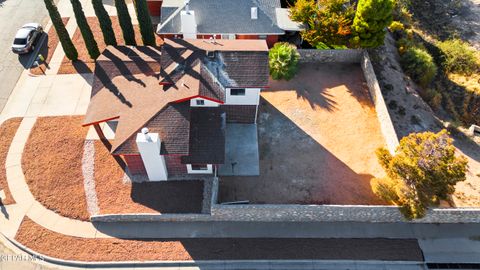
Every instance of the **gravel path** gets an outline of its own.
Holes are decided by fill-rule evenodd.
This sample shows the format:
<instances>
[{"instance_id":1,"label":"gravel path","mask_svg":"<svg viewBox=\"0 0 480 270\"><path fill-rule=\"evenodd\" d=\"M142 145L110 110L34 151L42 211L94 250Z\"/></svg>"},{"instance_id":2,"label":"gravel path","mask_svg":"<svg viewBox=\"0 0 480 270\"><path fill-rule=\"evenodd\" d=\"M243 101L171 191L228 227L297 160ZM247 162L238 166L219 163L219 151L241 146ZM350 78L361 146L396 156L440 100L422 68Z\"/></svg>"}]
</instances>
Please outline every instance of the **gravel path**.
<instances>
[{"instance_id":1,"label":"gravel path","mask_svg":"<svg viewBox=\"0 0 480 270\"><path fill-rule=\"evenodd\" d=\"M99 209L97 196L95 188L94 167L95 148L93 140L86 140L84 146L84 151L82 161L82 170L84 181L84 185L87 204L87 209L90 215L94 215L99 213Z\"/></svg>"}]
</instances>

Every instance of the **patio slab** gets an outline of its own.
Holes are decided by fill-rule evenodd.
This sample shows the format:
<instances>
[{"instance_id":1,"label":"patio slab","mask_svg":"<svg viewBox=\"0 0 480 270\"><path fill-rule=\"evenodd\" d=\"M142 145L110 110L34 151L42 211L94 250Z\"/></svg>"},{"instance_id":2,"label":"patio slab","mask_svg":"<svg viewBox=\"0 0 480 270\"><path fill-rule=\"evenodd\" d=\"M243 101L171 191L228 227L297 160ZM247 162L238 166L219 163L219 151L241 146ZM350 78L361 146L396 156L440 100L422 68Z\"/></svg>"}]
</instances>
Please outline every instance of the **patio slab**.
<instances>
[{"instance_id":1,"label":"patio slab","mask_svg":"<svg viewBox=\"0 0 480 270\"><path fill-rule=\"evenodd\" d=\"M257 124L227 124L226 133L226 152L225 163L219 167L218 175L222 176L257 176L260 174L257 130Z\"/></svg>"}]
</instances>

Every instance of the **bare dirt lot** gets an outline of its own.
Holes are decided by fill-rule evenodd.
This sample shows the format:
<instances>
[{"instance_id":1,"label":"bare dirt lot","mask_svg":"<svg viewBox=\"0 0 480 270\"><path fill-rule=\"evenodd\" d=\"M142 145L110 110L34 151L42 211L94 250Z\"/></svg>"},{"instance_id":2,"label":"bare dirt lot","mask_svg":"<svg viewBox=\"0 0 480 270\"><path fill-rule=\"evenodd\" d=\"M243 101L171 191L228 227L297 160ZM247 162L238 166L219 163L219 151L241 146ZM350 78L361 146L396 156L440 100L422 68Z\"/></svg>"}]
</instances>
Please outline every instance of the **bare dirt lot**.
<instances>
[{"instance_id":1,"label":"bare dirt lot","mask_svg":"<svg viewBox=\"0 0 480 270\"><path fill-rule=\"evenodd\" d=\"M374 152L377 148L385 145L385 141L381 133L375 110L369 96L360 66L355 64L302 64L296 77L290 81L270 81L271 88L263 91L258 120L260 163L260 177L221 177L219 201L248 200L252 203L348 204L360 204L373 205L384 204L371 192L370 183L371 178L384 176L384 172L378 163Z\"/></svg>"},{"instance_id":2,"label":"bare dirt lot","mask_svg":"<svg viewBox=\"0 0 480 270\"><path fill-rule=\"evenodd\" d=\"M189 238L179 239L91 239L66 236L48 230L25 217L15 238L15 239L24 245L42 254L61 259L85 261L135 261L158 260L176 261L195 260L270 260L283 259L300 260L304 259L357 260L382 260L423 261L423 255L416 239L360 239L282 238Z\"/></svg>"}]
</instances>

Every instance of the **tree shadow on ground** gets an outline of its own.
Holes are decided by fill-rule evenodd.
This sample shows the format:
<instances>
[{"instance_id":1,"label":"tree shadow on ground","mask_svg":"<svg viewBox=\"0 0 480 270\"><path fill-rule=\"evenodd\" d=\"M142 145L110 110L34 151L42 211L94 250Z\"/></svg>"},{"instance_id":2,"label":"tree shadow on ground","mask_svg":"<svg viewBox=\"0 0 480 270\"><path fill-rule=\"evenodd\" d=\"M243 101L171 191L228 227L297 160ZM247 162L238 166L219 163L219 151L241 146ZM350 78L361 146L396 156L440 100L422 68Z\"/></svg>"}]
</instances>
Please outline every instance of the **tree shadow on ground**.
<instances>
[{"instance_id":1,"label":"tree shadow on ground","mask_svg":"<svg viewBox=\"0 0 480 270\"><path fill-rule=\"evenodd\" d=\"M331 63L301 63L296 75L292 80L288 81L283 80L277 81L270 78L269 84L269 88L262 92L291 91L297 92L297 98L308 101L312 109L320 108L331 112L335 111L338 105L334 99L333 95L327 92L334 91L332 88L342 86L346 87L350 94L356 98L362 106L367 106L372 107L373 103L371 102L366 83L364 79L363 73L359 64Z\"/></svg>"},{"instance_id":2,"label":"tree shadow on ground","mask_svg":"<svg viewBox=\"0 0 480 270\"><path fill-rule=\"evenodd\" d=\"M263 99L259 108L258 128L259 135L260 176L248 177L220 177L219 202L247 200L254 204L356 204L381 205L385 203L374 195L370 186L370 180L375 176L368 174L358 174L347 165L314 139L276 108ZM330 132L326 130L321 132Z\"/></svg>"}]
</instances>

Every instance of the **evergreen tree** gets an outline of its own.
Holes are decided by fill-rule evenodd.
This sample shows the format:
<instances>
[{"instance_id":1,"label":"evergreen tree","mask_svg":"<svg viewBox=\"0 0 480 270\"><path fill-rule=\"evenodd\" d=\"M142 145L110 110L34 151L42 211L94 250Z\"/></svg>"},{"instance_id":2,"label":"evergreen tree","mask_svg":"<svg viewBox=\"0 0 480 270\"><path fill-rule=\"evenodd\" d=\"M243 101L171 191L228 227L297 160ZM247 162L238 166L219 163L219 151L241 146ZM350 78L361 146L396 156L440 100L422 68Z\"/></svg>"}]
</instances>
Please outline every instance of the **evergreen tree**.
<instances>
[{"instance_id":1,"label":"evergreen tree","mask_svg":"<svg viewBox=\"0 0 480 270\"><path fill-rule=\"evenodd\" d=\"M89 54L92 59L97 59L100 54L97 43L94 38L93 34L85 16L82 6L79 0L70 0L72 5L77 24L79 28L85 43L85 45Z\"/></svg>"},{"instance_id":2,"label":"evergreen tree","mask_svg":"<svg viewBox=\"0 0 480 270\"><path fill-rule=\"evenodd\" d=\"M137 14L137 18L139 23L140 30L142 37L143 45L154 46L156 45L154 30L152 26L152 23L150 15L148 9L147 4L145 0L134 0L135 9Z\"/></svg>"},{"instance_id":3,"label":"evergreen tree","mask_svg":"<svg viewBox=\"0 0 480 270\"><path fill-rule=\"evenodd\" d=\"M112 22L109 15L105 9L103 5L102 0L92 0L92 4L96 15L98 19L100 27L102 31L105 44L107 45L111 45L116 46L117 44L114 32L112 26Z\"/></svg>"},{"instance_id":4,"label":"evergreen tree","mask_svg":"<svg viewBox=\"0 0 480 270\"><path fill-rule=\"evenodd\" d=\"M390 25L393 19L393 4L392 0L359 0L357 9L352 27L353 36L351 42L354 46L364 48L374 48L383 45L386 32L386 27Z\"/></svg>"},{"instance_id":5,"label":"evergreen tree","mask_svg":"<svg viewBox=\"0 0 480 270\"><path fill-rule=\"evenodd\" d=\"M126 45L129 45L136 46L135 35L134 29L132 23L131 17L128 11L127 4L126 6L125 0L115 0L115 4L119 21L120 26L122 29L123 37Z\"/></svg>"},{"instance_id":6,"label":"evergreen tree","mask_svg":"<svg viewBox=\"0 0 480 270\"><path fill-rule=\"evenodd\" d=\"M377 150L377 156L380 164L386 171L387 177L380 179L374 179L372 182L372 189L375 194L387 201L400 206L403 214L409 219L416 218L420 218L424 216L428 207L438 205L441 200L448 200L449 195L453 194L455 184L466 179L467 160L463 157L455 157L455 148L452 143L452 139L447 134L446 129L436 134L431 132L415 133L409 135L401 140L394 156L393 157L387 149L381 148Z\"/></svg>"},{"instance_id":7,"label":"evergreen tree","mask_svg":"<svg viewBox=\"0 0 480 270\"><path fill-rule=\"evenodd\" d=\"M60 15L57 8L53 2L53 0L44 0L45 5L47 9L53 25L56 31L58 37L67 58L75 62L78 58L78 53L69 35L68 31L67 31Z\"/></svg>"}]
</instances>

